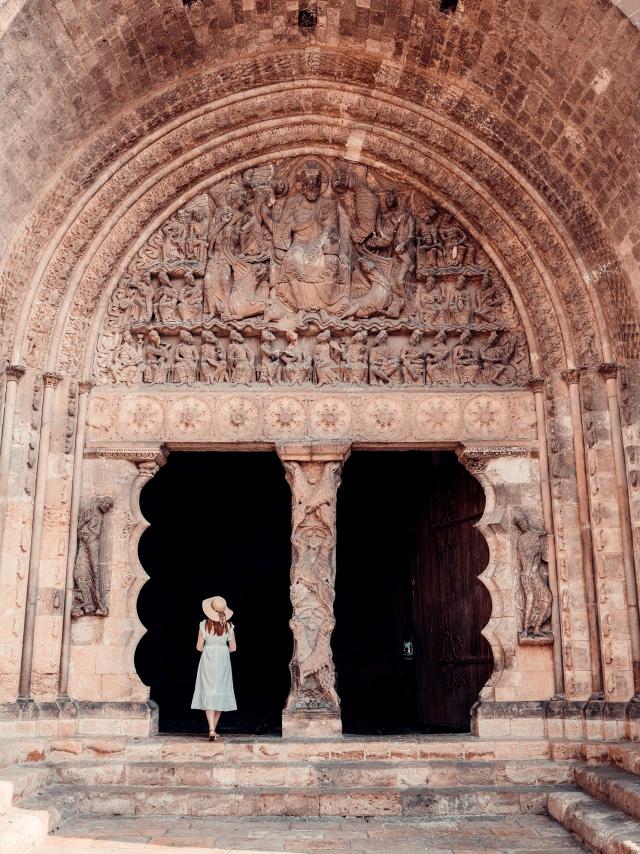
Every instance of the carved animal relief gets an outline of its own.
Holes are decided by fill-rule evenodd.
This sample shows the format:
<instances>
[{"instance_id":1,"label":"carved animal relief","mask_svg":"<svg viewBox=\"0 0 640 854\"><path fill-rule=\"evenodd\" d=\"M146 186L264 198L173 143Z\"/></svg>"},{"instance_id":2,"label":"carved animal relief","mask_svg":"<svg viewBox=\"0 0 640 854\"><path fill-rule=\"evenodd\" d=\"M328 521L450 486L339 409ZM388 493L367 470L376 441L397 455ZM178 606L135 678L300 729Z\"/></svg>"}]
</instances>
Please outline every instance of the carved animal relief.
<instances>
[{"instance_id":1,"label":"carved animal relief","mask_svg":"<svg viewBox=\"0 0 640 854\"><path fill-rule=\"evenodd\" d=\"M405 386L522 386L529 375L529 360L523 331L508 289L477 243L450 214L410 187L397 187L374 170L324 158L298 158L250 169L190 200L157 230L138 253L113 291L95 356L95 379L101 384L286 384Z\"/></svg>"}]
</instances>

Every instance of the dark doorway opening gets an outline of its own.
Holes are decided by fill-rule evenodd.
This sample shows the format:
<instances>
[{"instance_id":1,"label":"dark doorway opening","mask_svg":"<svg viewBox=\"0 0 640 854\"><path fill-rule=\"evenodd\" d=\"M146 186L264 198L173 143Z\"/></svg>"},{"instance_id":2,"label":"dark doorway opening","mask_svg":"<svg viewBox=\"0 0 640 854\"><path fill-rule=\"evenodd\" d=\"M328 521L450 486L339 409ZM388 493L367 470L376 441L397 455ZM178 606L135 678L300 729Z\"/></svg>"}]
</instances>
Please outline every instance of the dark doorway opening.
<instances>
[{"instance_id":1,"label":"dark doorway opening","mask_svg":"<svg viewBox=\"0 0 640 854\"><path fill-rule=\"evenodd\" d=\"M484 511L484 494L478 482L459 463L453 452L359 452L354 452L345 465L337 505L336 626L333 645L345 733L460 732L469 731L471 707L492 672L491 648L480 632L491 616L490 596L478 578L489 560L485 538L473 527Z\"/></svg>"},{"instance_id":2,"label":"dark doorway opening","mask_svg":"<svg viewBox=\"0 0 640 854\"><path fill-rule=\"evenodd\" d=\"M234 611L238 649L231 658L239 712L224 713L219 729L223 732L266 733L279 731L282 713L290 683L289 666L292 650L289 595L291 498L282 465L275 453L234 452L230 453L172 452L166 464L141 492L141 511L151 524L140 540L139 557L150 578L139 595L138 612L147 632L138 645L135 658L137 673L150 688L151 698L159 704L161 732L205 732L205 713L190 708L199 656L195 646L203 598L214 595L223 595Z\"/></svg>"}]
</instances>

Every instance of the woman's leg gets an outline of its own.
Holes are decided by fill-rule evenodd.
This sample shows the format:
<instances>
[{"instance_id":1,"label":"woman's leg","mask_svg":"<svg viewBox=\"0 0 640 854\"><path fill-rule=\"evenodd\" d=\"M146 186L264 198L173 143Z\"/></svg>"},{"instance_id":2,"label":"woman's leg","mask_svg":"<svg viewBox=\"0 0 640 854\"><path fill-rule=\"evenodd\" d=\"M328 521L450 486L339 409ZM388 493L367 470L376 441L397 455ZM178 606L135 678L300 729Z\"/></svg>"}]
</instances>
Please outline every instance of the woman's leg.
<instances>
[{"instance_id":1,"label":"woman's leg","mask_svg":"<svg viewBox=\"0 0 640 854\"><path fill-rule=\"evenodd\" d=\"M215 732L215 729L217 721L216 714L220 714L212 710L207 709L205 712L209 728L209 732L211 733Z\"/></svg>"},{"instance_id":2,"label":"woman's leg","mask_svg":"<svg viewBox=\"0 0 640 854\"><path fill-rule=\"evenodd\" d=\"M214 730L215 730L219 721L221 715L221 711L215 711L214 714Z\"/></svg>"}]
</instances>

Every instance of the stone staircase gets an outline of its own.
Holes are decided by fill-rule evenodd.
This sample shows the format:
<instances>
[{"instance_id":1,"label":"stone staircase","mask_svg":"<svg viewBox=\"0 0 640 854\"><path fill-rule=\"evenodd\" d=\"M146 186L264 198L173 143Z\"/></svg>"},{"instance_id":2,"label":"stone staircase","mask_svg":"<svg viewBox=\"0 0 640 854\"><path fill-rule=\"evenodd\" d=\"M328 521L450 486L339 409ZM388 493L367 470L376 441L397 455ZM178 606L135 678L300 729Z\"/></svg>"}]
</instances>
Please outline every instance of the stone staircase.
<instances>
[{"instance_id":1,"label":"stone staircase","mask_svg":"<svg viewBox=\"0 0 640 854\"><path fill-rule=\"evenodd\" d=\"M31 739L0 747L0 848L3 854L20 854L72 816L395 816L420 817L477 816L548 812L596 851L640 851L640 847L600 847L605 836L617 833L616 842L633 840L631 822L640 815L640 784L634 774L640 764L640 749L631 745L548 741L543 739L480 739L469 736L328 739L319 741L287 741L277 738L258 739L233 737L211 744L200 738L156 736L148 739L107 738Z\"/></svg>"},{"instance_id":2,"label":"stone staircase","mask_svg":"<svg viewBox=\"0 0 640 854\"><path fill-rule=\"evenodd\" d=\"M577 765L574 770L574 777L577 787L572 791L559 791L551 793L548 798L548 813L593 850L607 854L621 854L625 852L640 852L640 745L618 743L608 746L606 764Z\"/></svg>"}]
</instances>

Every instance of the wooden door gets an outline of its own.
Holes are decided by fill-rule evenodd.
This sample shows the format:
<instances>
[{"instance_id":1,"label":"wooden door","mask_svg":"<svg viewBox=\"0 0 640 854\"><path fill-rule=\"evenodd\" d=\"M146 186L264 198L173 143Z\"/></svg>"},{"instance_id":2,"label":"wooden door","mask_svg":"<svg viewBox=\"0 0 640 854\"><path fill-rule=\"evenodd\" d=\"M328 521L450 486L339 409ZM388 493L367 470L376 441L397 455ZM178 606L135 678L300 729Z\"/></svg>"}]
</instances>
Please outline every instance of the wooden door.
<instances>
[{"instance_id":1,"label":"wooden door","mask_svg":"<svg viewBox=\"0 0 640 854\"><path fill-rule=\"evenodd\" d=\"M489 594L477 577L487 565L488 550L485 539L473 526L483 513L484 495L479 483L460 465L453 453L421 454L422 476L415 479L418 484L414 532L416 537L412 577L419 717L426 728L468 731L470 726L470 710L492 671L492 657L489 645L480 633L490 618L491 606Z\"/></svg>"}]
</instances>

